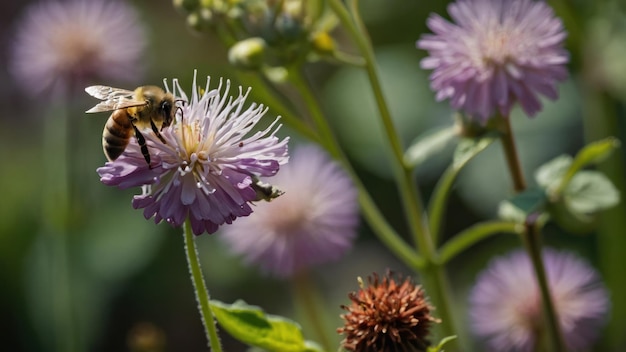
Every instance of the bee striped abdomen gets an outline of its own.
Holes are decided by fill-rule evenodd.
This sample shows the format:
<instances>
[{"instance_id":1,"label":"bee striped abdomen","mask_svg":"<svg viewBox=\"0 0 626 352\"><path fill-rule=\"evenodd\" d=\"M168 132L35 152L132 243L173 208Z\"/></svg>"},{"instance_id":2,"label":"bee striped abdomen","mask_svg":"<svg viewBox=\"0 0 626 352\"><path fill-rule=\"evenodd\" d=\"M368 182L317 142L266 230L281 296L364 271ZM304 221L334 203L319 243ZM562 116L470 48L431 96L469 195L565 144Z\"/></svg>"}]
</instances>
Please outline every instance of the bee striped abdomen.
<instances>
[{"instance_id":1,"label":"bee striped abdomen","mask_svg":"<svg viewBox=\"0 0 626 352\"><path fill-rule=\"evenodd\" d=\"M130 117L126 110L122 110L120 109L113 112L105 125L103 132L103 149L106 156L109 161L115 160L122 154L129 142L131 137L134 135L134 131Z\"/></svg>"}]
</instances>

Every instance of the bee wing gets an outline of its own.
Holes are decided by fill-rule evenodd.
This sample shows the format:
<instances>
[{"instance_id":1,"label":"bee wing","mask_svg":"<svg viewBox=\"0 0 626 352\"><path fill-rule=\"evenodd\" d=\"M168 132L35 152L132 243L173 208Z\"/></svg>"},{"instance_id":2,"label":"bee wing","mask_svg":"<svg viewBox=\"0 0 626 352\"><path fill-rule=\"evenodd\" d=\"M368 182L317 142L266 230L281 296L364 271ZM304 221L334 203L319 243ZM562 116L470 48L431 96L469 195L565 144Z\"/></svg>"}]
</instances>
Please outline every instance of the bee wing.
<instances>
[{"instance_id":1,"label":"bee wing","mask_svg":"<svg viewBox=\"0 0 626 352\"><path fill-rule=\"evenodd\" d=\"M140 101L132 99L134 92L129 90L99 85L95 86L91 86L84 89L90 95L103 101L92 108L86 111L86 113L92 113L110 111L130 107L147 105L147 101Z\"/></svg>"}]
</instances>

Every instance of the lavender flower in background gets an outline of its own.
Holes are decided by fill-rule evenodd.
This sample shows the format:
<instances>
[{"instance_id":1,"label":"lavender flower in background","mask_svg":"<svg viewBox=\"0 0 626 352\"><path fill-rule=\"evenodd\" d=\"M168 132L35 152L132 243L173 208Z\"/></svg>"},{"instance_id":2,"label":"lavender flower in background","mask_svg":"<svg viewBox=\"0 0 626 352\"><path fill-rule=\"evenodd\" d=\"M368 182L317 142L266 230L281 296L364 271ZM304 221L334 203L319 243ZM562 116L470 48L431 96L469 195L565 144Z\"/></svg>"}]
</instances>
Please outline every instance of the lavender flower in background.
<instances>
[{"instance_id":1,"label":"lavender flower in background","mask_svg":"<svg viewBox=\"0 0 626 352\"><path fill-rule=\"evenodd\" d=\"M541 110L540 94L555 100L558 95L556 84L567 77L568 54L562 46L566 35L561 20L555 17L552 9L543 1L521 0L459 0L448 5L448 13L456 23L450 23L437 14L432 14L426 24L435 33L423 35L417 43L417 47L428 51L429 55L421 61L422 68L434 70L431 76L431 87L435 92L438 101L450 98L452 107L464 111L483 123L497 113L507 117L516 101L529 116L533 116Z\"/></svg>"},{"instance_id":2,"label":"lavender flower in background","mask_svg":"<svg viewBox=\"0 0 626 352\"><path fill-rule=\"evenodd\" d=\"M358 222L358 212L357 191L346 173L321 150L313 145L297 149L291 156L289 164L282 168L280 173L270 180L286 193L269 203L257 203L254 215L223 228L223 237L233 252L244 256L246 260L279 277L287 277L314 265L338 259L350 248L356 235L356 226Z\"/></svg>"},{"instance_id":3,"label":"lavender flower in background","mask_svg":"<svg viewBox=\"0 0 626 352\"><path fill-rule=\"evenodd\" d=\"M224 88L222 80L216 89L210 89L210 78L208 78L205 90L199 93L194 75L191 101L175 79L172 93L184 101L177 109L176 123L162 130L161 134L167 144L162 143L151 131L144 133L152 160L150 168L147 164L134 137L123 154L113 162L108 162L97 170L104 184L124 188L142 186L143 193L134 197L132 204L136 208L143 208L146 219L153 218L157 224L163 219L179 228L189 217L194 235L198 235L204 232L213 233L222 223L230 223L238 217L249 215L253 211L249 203L257 199L256 191L252 186L254 176L273 176L288 159L287 152L288 137L282 140L275 136L277 120L263 131L251 132L255 126L268 110L262 105L251 104L246 110L244 106L250 89L244 95L240 86L238 96L234 98L228 95L231 83L227 80Z\"/></svg>"},{"instance_id":4,"label":"lavender flower in background","mask_svg":"<svg viewBox=\"0 0 626 352\"><path fill-rule=\"evenodd\" d=\"M485 271L480 274L476 284L471 292L469 301L471 326L476 336L483 340L490 351L534 351L538 342L537 332L544 330L541 298L530 260L524 251L516 251L508 256L494 259ZM607 293L598 276L592 267L572 254L545 249L543 256L548 281L560 324L568 350L577 351L588 349L596 338L599 330L605 320L610 304Z\"/></svg>"},{"instance_id":5,"label":"lavender flower in background","mask_svg":"<svg viewBox=\"0 0 626 352\"><path fill-rule=\"evenodd\" d=\"M399 277L396 281L389 273L380 279L376 273L368 278L368 286L364 288L362 282L360 291L350 293L349 297L352 302L350 306L341 306L347 313L340 316L345 320L345 325L336 331L340 334L346 336L341 343L343 348L349 351L426 351L430 343L428 337L432 324L441 322L430 314L433 308L427 300L421 286L414 285L409 278L403 280Z\"/></svg>"},{"instance_id":6,"label":"lavender flower in background","mask_svg":"<svg viewBox=\"0 0 626 352\"><path fill-rule=\"evenodd\" d=\"M139 78L142 66L140 62L146 40L137 14L126 2L97 0L71 0L67 1L42 1L28 7L25 14L18 24L9 65L10 72L29 94L38 94L55 90L68 84L83 86L89 80L100 77L104 78L108 81L127 81Z\"/></svg>"}]
</instances>

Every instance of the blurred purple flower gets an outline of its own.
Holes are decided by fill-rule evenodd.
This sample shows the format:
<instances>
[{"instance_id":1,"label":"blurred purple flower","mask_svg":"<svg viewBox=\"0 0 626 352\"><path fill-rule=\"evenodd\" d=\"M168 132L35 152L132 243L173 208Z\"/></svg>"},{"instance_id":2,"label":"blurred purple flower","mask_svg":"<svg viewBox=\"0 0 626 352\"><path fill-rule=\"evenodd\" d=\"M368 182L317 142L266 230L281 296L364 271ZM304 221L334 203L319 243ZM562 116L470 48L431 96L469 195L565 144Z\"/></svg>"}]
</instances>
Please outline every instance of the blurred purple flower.
<instances>
[{"instance_id":1,"label":"blurred purple flower","mask_svg":"<svg viewBox=\"0 0 626 352\"><path fill-rule=\"evenodd\" d=\"M25 14L18 24L9 65L10 72L28 93L35 94L52 91L71 83L82 87L89 80L102 76L109 81L114 80L127 81L138 78L142 65L140 60L145 46L144 32L136 12L126 2L97 0L69 0L67 1L42 1L28 7Z\"/></svg>"},{"instance_id":2,"label":"blurred purple flower","mask_svg":"<svg viewBox=\"0 0 626 352\"><path fill-rule=\"evenodd\" d=\"M203 93L199 93L194 75L191 101L174 79L172 94L185 102L177 107L176 123L163 129L161 133L168 144L163 143L150 131L144 132L152 160L150 169L147 164L134 137L123 154L113 162L108 162L97 170L104 184L124 188L142 186L143 193L134 197L132 207L143 208L146 219L153 218L157 224L163 219L179 228L189 216L194 234L198 235L204 232L213 233L222 223L230 223L237 218L252 213L251 202L258 198L252 186L254 176L273 176L288 159L287 152L288 137L282 140L275 136L277 120L264 130L252 133L253 128L267 111L264 106L253 104L244 110L245 102L250 89L244 95L240 86L237 98L229 97L230 81L223 88L221 79L218 88L210 89L210 77Z\"/></svg>"},{"instance_id":3,"label":"blurred purple flower","mask_svg":"<svg viewBox=\"0 0 626 352\"><path fill-rule=\"evenodd\" d=\"M422 68L434 70L431 76L431 87L435 92L438 101L450 98L452 107L464 111L483 123L497 112L507 117L515 102L519 102L523 110L530 116L534 116L542 107L538 95L542 94L553 100L558 97L556 84L567 77L568 54L562 46L566 35L561 20L555 17L552 9L544 1L520 0L459 0L448 5L448 13L456 23L450 23L437 14L432 14L426 24L435 33L423 35L417 43L417 47L428 51L430 55L421 61Z\"/></svg>"},{"instance_id":4,"label":"blurred purple flower","mask_svg":"<svg viewBox=\"0 0 626 352\"><path fill-rule=\"evenodd\" d=\"M483 340L490 351L534 351L538 339L537 332L544 330L541 298L530 260L524 251L516 251L508 256L493 260L487 269L481 273L469 297L471 326L474 333ZM572 254L546 249L542 252L548 280L561 327L568 350L574 351L585 350L592 344L605 320L610 304L607 292L593 268Z\"/></svg>"},{"instance_id":5,"label":"blurred purple flower","mask_svg":"<svg viewBox=\"0 0 626 352\"><path fill-rule=\"evenodd\" d=\"M223 237L233 252L244 256L247 261L258 265L266 271L279 277L293 276L302 270L320 263L336 260L351 248L359 218L358 213L357 191L346 173L322 151L318 147L309 146L298 149L292 153L289 164L282 168L280 173L271 179L273 183L286 193L268 203L261 203L256 206L254 215L223 228Z\"/></svg>"}]
</instances>

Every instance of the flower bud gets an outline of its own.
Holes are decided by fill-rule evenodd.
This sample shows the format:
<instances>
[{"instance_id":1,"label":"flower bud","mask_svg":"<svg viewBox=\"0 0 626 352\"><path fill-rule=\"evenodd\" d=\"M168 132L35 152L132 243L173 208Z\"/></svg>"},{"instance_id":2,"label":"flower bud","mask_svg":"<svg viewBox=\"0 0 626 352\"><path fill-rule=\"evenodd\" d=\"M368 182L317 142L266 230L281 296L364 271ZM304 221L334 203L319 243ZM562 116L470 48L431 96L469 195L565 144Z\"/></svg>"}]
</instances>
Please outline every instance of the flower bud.
<instances>
[{"instance_id":1,"label":"flower bud","mask_svg":"<svg viewBox=\"0 0 626 352\"><path fill-rule=\"evenodd\" d=\"M240 68L251 69L257 69L264 63L266 48L266 43L262 38L252 37L238 42L229 49L228 56L229 62L235 66Z\"/></svg>"},{"instance_id":2,"label":"flower bud","mask_svg":"<svg viewBox=\"0 0 626 352\"><path fill-rule=\"evenodd\" d=\"M313 48L318 54L323 55L330 55L334 52L336 47L334 39L326 32L321 32L315 33L311 41Z\"/></svg>"},{"instance_id":3,"label":"flower bud","mask_svg":"<svg viewBox=\"0 0 626 352\"><path fill-rule=\"evenodd\" d=\"M199 6L201 1L197 0L173 0L173 4L176 9L181 10L181 11L186 13L195 11Z\"/></svg>"}]
</instances>

